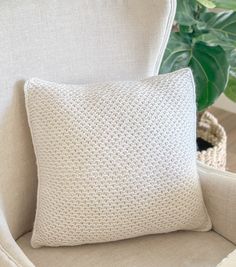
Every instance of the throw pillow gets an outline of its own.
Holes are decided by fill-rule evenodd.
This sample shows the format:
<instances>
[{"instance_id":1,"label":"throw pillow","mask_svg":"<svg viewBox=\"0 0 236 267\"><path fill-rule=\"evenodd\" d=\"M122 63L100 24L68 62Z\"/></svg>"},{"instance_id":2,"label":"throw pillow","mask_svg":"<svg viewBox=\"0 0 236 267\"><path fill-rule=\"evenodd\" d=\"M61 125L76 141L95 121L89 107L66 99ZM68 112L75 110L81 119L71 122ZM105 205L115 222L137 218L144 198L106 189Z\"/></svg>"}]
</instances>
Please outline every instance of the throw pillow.
<instances>
[{"instance_id":1,"label":"throw pillow","mask_svg":"<svg viewBox=\"0 0 236 267\"><path fill-rule=\"evenodd\" d=\"M169 232L179 230L194 230L205 231L211 229L211 223L204 205L196 167L196 109L193 76L188 68L173 73L152 77L139 81L106 82L97 84L79 85L59 84L34 78L25 83L25 92L27 113L37 160L39 184L36 215L31 243L33 247L48 246L69 246L90 243L111 241L144 235Z\"/></svg>"}]
</instances>

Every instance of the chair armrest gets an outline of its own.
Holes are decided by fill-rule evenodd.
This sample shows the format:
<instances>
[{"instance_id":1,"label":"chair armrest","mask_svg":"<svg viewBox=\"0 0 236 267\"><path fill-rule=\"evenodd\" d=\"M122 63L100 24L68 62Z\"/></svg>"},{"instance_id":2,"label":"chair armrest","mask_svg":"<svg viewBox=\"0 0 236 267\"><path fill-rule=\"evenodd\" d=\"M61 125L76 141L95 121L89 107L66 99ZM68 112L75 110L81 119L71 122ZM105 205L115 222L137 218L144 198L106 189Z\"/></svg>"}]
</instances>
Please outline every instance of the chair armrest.
<instances>
[{"instance_id":1,"label":"chair armrest","mask_svg":"<svg viewBox=\"0 0 236 267\"><path fill-rule=\"evenodd\" d=\"M13 238L11 234L8 226L6 222L4 214L0 206L0 266L3 267L34 267L34 266L19 247Z\"/></svg>"},{"instance_id":2,"label":"chair armrest","mask_svg":"<svg viewBox=\"0 0 236 267\"><path fill-rule=\"evenodd\" d=\"M235 267L236 265L236 250L235 250L232 252L217 265L216 267Z\"/></svg>"},{"instance_id":3,"label":"chair armrest","mask_svg":"<svg viewBox=\"0 0 236 267\"><path fill-rule=\"evenodd\" d=\"M210 217L212 221L213 229L214 230L221 235L235 244L236 244L236 173L233 173L225 171L217 170L213 168L207 166L199 162L198 165L198 171L200 178L204 200Z\"/></svg>"}]
</instances>

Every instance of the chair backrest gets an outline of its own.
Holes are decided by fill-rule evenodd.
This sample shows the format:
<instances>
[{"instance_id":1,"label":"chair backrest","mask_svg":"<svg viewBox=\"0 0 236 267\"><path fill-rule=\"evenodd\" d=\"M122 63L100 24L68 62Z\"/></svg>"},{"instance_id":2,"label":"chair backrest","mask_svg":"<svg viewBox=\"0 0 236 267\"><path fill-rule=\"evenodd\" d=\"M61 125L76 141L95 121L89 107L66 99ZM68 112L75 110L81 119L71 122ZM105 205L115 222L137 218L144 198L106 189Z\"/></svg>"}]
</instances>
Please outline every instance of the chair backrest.
<instances>
[{"instance_id":1,"label":"chair backrest","mask_svg":"<svg viewBox=\"0 0 236 267\"><path fill-rule=\"evenodd\" d=\"M25 80L34 77L64 83L84 83L111 80L117 80L138 79L152 75L158 71L170 32L175 12L175 0L61 0L24 0L20 1L10 0L0 1L0 157L0 194L1 208L14 238L31 229L34 215L37 181L37 174L34 154L25 111L23 88Z\"/></svg>"}]
</instances>

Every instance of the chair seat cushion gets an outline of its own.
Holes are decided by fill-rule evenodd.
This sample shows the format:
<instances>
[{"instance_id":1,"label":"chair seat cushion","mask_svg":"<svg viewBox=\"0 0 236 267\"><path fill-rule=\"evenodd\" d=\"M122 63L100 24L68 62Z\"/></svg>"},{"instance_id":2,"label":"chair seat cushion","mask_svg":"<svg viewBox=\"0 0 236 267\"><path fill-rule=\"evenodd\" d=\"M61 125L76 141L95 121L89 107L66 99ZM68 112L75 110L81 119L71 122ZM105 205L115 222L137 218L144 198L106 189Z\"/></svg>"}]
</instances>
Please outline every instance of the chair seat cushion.
<instances>
[{"instance_id":1,"label":"chair seat cushion","mask_svg":"<svg viewBox=\"0 0 236 267\"><path fill-rule=\"evenodd\" d=\"M38 267L111 267L141 267L145 266L150 267L158 267L156 266L167 267L214 267L225 257L236 248L233 244L222 237L213 231L207 232L182 232L181 231L167 234L153 235L120 241L106 243L68 247L63 247L55 248L45 247L38 249L33 249L30 245L31 232L18 239L18 244L33 263Z\"/></svg>"}]
</instances>

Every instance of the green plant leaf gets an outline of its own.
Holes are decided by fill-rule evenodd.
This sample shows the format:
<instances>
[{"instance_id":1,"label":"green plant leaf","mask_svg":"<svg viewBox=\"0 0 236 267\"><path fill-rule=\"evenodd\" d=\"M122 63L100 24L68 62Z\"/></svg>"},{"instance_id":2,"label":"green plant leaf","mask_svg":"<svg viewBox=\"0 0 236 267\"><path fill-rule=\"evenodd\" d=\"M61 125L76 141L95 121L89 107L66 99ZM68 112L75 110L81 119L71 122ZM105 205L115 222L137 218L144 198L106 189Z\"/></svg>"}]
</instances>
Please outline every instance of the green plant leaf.
<instances>
[{"instance_id":1,"label":"green plant leaf","mask_svg":"<svg viewBox=\"0 0 236 267\"><path fill-rule=\"evenodd\" d=\"M198 2L202 5L208 8L215 8L216 7L215 3L211 2L213 1L207 0L197 0L197 2Z\"/></svg>"},{"instance_id":2,"label":"green plant leaf","mask_svg":"<svg viewBox=\"0 0 236 267\"><path fill-rule=\"evenodd\" d=\"M160 73L168 73L188 66L190 60L191 52L191 48L190 44L186 38L182 35L178 33L174 32L174 34L172 31L165 53L162 62L160 70Z\"/></svg>"},{"instance_id":3,"label":"green plant leaf","mask_svg":"<svg viewBox=\"0 0 236 267\"><path fill-rule=\"evenodd\" d=\"M201 19L205 22L205 29L207 33L201 35L197 39L203 41L210 45L219 45L225 50L227 55L228 61L231 67L236 67L236 12L224 12L217 14L210 12L208 12L201 15Z\"/></svg>"},{"instance_id":4,"label":"green plant leaf","mask_svg":"<svg viewBox=\"0 0 236 267\"><path fill-rule=\"evenodd\" d=\"M178 0L177 3L176 17L175 18L178 23L182 25L189 26L196 24L197 22L194 17L194 13L197 7L197 3L196 0L187 0L189 1Z\"/></svg>"},{"instance_id":5,"label":"green plant leaf","mask_svg":"<svg viewBox=\"0 0 236 267\"><path fill-rule=\"evenodd\" d=\"M198 110L201 111L214 103L215 101L225 89L227 82L229 65L227 60L225 51L219 46L209 46L202 42L196 42L192 50L192 56L189 65L192 69L196 85L196 91L198 107Z\"/></svg>"},{"instance_id":6,"label":"green plant leaf","mask_svg":"<svg viewBox=\"0 0 236 267\"><path fill-rule=\"evenodd\" d=\"M235 48L227 53L228 61L230 65L232 68L236 68L236 45Z\"/></svg>"},{"instance_id":7,"label":"green plant leaf","mask_svg":"<svg viewBox=\"0 0 236 267\"><path fill-rule=\"evenodd\" d=\"M234 102L236 102L236 71L230 71L230 73L228 83L226 88L224 92L224 93L228 98Z\"/></svg>"},{"instance_id":8,"label":"green plant leaf","mask_svg":"<svg viewBox=\"0 0 236 267\"><path fill-rule=\"evenodd\" d=\"M205 29L210 32L210 33L215 35L216 38L227 43L232 42L236 43L236 12L231 12L211 13L210 12L201 15L201 19L205 22Z\"/></svg>"},{"instance_id":9,"label":"green plant leaf","mask_svg":"<svg viewBox=\"0 0 236 267\"><path fill-rule=\"evenodd\" d=\"M222 39L217 37L218 36L214 34L210 32L210 33L200 35L197 39L198 41L202 41L208 44L209 45L214 46L219 45L225 50L229 64L231 67L236 68L236 42L232 42L226 41Z\"/></svg>"},{"instance_id":10,"label":"green plant leaf","mask_svg":"<svg viewBox=\"0 0 236 267\"><path fill-rule=\"evenodd\" d=\"M219 46L211 46L203 42L197 42L192 45L185 40L181 35L175 33L168 44L167 50L164 56L164 59L162 63L160 72L165 73L169 72L185 67L189 67L192 69L196 87L197 102L198 106L198 112L203 110L214 103L215 101L224 90L226 86L227 82L229 65L226 56L226 52Z\"/></svg>"},{"instance_id":11,"label":"green plant leaf","mask_svg":"<svg viewBox=\"0 0 236 267\"><path fill-rule=\"evenodd\" d=\"M236 1L234 0L213 0L213 1L216 6L216 7L224 9L235 10L236 12Z\"/></svg>"},{"instance_id":12,"label":"green plant leaf","mask_svg":"<svg viewBox=\"0 0 236 267\"><path fill-rule=\"evenodd\" d=\"M227 41L227 42L223 39L225 38L219 38L218 34L214 34L213 32L209 32L205 34L203 34L201 35L196 38L198 41L202 41L205 42L210 45L220 45L226 51L233 51L236 47L236 42L232 41L233 42Z\"/></svg>"},{"instance_id":13,"label":"green plant leaf","mask_svg":"<svg viewBox=\"0 0 236 267\"><path fill-rule=\"evenodd\" d=\"M193 31L193 30L192 26L179 25L179 31L183 33L192 33Z\"/></svg>"}]
</instances>

